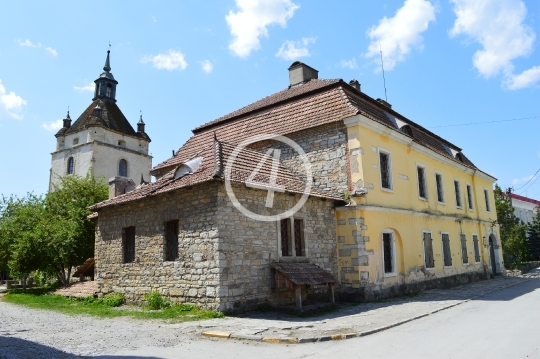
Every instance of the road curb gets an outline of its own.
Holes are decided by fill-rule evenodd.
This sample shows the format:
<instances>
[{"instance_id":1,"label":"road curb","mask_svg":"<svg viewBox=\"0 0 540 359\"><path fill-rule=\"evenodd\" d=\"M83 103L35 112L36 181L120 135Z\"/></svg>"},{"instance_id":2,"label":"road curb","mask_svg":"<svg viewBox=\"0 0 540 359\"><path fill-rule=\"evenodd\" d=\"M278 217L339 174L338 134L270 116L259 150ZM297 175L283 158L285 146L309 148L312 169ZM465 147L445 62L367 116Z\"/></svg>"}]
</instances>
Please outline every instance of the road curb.
<instances>
[{"instance_id":1,"label":"road curb","mask_svg":"<svg viewBox=\"0 0 540 359\"><path fill-rule=\"evenodd\" d=\"M260 341L268 343L279 344L300 344L350 339L358 337L362 337L381 332L428 316L434 314L438 313L444 310L452 308L470 301L513 286L517 285L530 280L525 278L522 281L515 283L466 299L460 301L431 311L430 312L414 316L397 322L361 332L352 332L344 334L338 334L310 337L295 338L281 337L263 337L255 335L236 335L232 332L210 331L206 331L201 334L205 336L228 339Z\"/></svg>"}]
</instances>

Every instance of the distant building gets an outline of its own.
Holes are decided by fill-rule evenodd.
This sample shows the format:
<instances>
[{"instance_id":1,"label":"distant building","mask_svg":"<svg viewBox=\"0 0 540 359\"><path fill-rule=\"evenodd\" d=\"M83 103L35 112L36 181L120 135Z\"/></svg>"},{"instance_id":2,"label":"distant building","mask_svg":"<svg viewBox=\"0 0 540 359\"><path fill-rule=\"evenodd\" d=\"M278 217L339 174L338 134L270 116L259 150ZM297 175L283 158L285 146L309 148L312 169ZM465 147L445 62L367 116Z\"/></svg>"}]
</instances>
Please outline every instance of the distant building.
<instances>
[{"instance_id":1,"label":"distant building","mask_svg":"<svg viewBox=\"0 0 540 359\"><path fill-rule=\"evenodd\" d=\"M536 200L523 196L512 193L511 195L512 201L512 205L514 208L514 213L524 224L528 224L532 222L536 213L539 209L540 205L540 201Z\"/></svg>"},{"instance_id":2,"label":"distant building","mask_svg":"<svg viewBox=\"0 0 540 359\"><path fill-rule=\"evenodd\" d=\"M59 182L59 177L72 174L84 176L90 171L96 176L103 176L107 182L111 177L121 177L127 182L138 184L142 182L151 182L150 173L152 158L148 153L151 139L145 132L145 124L141 117L137 125L137 131L135 131L116 103L116 87L118 83L110 71L110 52L108 50L104 71L95 82L95 89L93 101L72 125L69 111L63 122L63 127L54 135L57 139L56 150L52 154L52 163L50 176L49 191Z\"/></svg>"}]
</instances>

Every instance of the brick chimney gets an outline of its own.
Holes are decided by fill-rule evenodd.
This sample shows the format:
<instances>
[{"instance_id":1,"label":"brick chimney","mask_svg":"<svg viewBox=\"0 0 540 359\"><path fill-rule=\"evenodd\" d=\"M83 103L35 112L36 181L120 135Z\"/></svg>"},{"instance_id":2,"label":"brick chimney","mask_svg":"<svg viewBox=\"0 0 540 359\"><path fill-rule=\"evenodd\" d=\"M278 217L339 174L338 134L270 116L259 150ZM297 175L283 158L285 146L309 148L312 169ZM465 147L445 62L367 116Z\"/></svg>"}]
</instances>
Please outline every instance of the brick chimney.
<instances>
[{"instance_id":1,"label":"brick chimney","mask_svg":"<svg viewBox=\"0 0 540 359\"><path fill-rule=\"evenodd\" d=\"M301 62L296 61L288 68L289 72L289 78L290 86L293 86L302 83L306 82L312 79L318 79L318 71L307 65Z\"/></svg>"},{"instance_id":2,"label":"brick chimney","mask_svg":"<svg viewBox=\"0 0 540 359\"><path fill-rule=\"evenodd\" d=\"M351 86L360 92L361 91L361 87L360 83L356 79L352 79L349 83L350 87Z\"/></svg>"},{"instance_id":3,"label":"brick chimney","mask_svg":"<svg viewBox=\"0 0 540 359\"><path fill-rule=\"evenodd\" d=\"M125 177L117 176L109 179L109 199L115 198L119 195L127 193L134 190L136 187L136 185L132 179Z\"/></svg>"}]
</instances>

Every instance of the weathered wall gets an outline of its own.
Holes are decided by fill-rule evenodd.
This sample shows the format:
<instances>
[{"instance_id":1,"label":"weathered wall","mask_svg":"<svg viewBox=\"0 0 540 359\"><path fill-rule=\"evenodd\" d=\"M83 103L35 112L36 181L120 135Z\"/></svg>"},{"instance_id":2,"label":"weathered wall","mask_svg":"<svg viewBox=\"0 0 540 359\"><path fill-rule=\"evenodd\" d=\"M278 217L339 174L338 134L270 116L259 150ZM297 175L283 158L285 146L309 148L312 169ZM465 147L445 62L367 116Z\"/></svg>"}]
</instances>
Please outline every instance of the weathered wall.
<instances>
[{"instance_id":1,"label":"weathered wall","mask_svg":"<svg viewBox=\"0 0 540 359\"><path fill-rule=\"evenodd\" d=\"M128 302L140 302L144 294L155 289L173 301L195 303L207 308L220 309L217 293L219 283L218 232L216 221L217 201L217 183L211 182L191 189L184 189L139 201L109 208L104 208L99 214L96 230L96 278L101 293L123 292ZM164 248L165 222L171 220L179 220L179 258L174 261L164 261ZM122 240L122 228L136 226L135 263L123 263Z\"/></svg>"},{"instance_id":2,"label":"weathered wall","mask_svg":"<svg viewBox=\"0 0 540 359\"><path fill-rule=\"evenodd\" d=\"M235 208L227 195L224 187L220 187L218 195L218 224L220 241L219 248L219 258L224 260L221 272L219 292L222 310L234 310L240 308L254 308L258 304L294 304L293 292L280 293L272 291L271 262L282 260L278 244L278 223L258 221L245 216ZM307 249L307 259L336 276L337 272L334 202L312 197L308 199L301 210L294 215L295 218L303 218L305 225L304 235ZM267 191L248 189L243 185L232 186L240 205L258 214L271 215L282 213L295 205L300 200L300 195L293 196L288 194L275 193L273 208L265 208ZM311 292L304 290L304 296Z\"/></svg>"},{"instance_id":3,"label":"weathered wall","mask_svg":"<svg viewBox=\"0 0 540 359\"><path fill-rule=\"evenodd\" d=\"M313 179L313 187L342 194L348 187L347 141L347 130L341 121L329 124L286 135L289 138L297 143L305 152L311 164ZM298 157L298 153L289 146L277 141L264 141L252 145L251 147L263 152L270 148L281 149L281 163L299 177L305 179L305 171L303 165L303 161Z\"/></svg>"}]
</instances>

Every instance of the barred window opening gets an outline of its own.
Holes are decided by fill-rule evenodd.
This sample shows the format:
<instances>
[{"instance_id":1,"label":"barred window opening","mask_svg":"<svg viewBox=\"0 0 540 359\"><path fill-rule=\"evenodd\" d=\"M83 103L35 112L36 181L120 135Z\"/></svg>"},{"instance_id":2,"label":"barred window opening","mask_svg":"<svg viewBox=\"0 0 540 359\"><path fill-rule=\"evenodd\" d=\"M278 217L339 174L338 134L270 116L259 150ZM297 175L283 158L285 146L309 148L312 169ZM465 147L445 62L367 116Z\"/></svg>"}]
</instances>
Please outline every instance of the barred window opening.
<instances>
[{"instance_id":1,"label":"barred window opening","mask_svg":"<svg viewBox=\"0 0 540 359\"><path fill-rule=\"evenodd\" d=\"M473 204L472 189L471 185L467 185L467 190L468 206L470 210L473 210Z\"/></svg>"},{"instance_id":2,"label":"barred window opening","mask_svg":"<svg viewBox=\"0 0 540 359\"><path fill-rule=\"evenodd\" d=\"M393 254L394 250L393 245L393 241L392 234L390 233L383 233L383 252L384 272L387 273L393 273L395 272L394 267L394 261Z\"/></svg>"},{"instance_id":3,"label":"barred window opening","mask_svg":"<svg viewBox=\"0 0 540 359\"><path fill-rule=\"evenodd\" d=\"M437 196L438 202L444 203L444 194L443 190L442 177L440 174L436 174L436 178Z\"/></svg>"},{"instance_id":4,"label":"barred window opening","mask_svg":"<svg viewBox=\"0 0 540 359\"><path fill-rule=\"evenodd\" d=\"M418 183L419 197L426 199L427 199L426 181L425 176L425 168L423 167L418 166L417 169L418 179Z\"/></svg>"},{"instance_id":5,"label":"barred window opening","mask_svg":"<svg viewBox=\"0 0 540 359\"><path fill-rule=\"evenodd\" d=\"M486 189L484 189L484 194L486 206L486 210L489 212L491 211L489 197L488 190Z\"/></svg>"},{"instance_id":6,"label":"barred window opening","mask_svg":"<svg viewBox=\"0 0 540 359\"><path fill-rule=\"evenodd\" d=\"M178 221L176 220L166 222L165 227L165 261L175 261L178 257L178 238L179 234L178 225Z\"/></svg>"},{"instance_id":7,"label":"barred window opening","mask_svg":"<svg viewBox=\"0 0 540 359\"><path fill-rule=\"evenodd\" d=\"M462 207L462 202L460 190L460 185L459 181L455 180L454 183L455 190L456 204L457 207L460 208Z\"/></svg>"},{"instance_id":8,"label":"barred window opening","mask_svg":"<svg viewBox=\"0 0 540 359\"><path fill-rule=\"evenodd\" d=\"M392 189L391 184L390 173L390 169L389 154L381 152L379 153L380 159L380 164L381 182L381 186L386 189Z\"/></svg>"},{"instance_id":9,"label":"barred window opening","mask_svg":"<svg viewBox=\"0 0 540 359\"><path fill-rule=\"evenodd\" d=\"M73 157L69 157L67 167L67 174L73 174L74 172L74 159Z\"/></svg>"},{"instance_id":10,"label":"barred window opening","mask_svg":"<svg viewBox=\"0 0 540 359\"><path fill-rule=\"evenodd\" d=\"M123 229L123 245L124 263L134 262L135 258L135 227L128 227Z\"/></svg>"}]
</instances>

